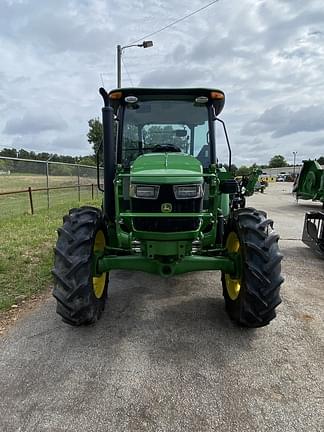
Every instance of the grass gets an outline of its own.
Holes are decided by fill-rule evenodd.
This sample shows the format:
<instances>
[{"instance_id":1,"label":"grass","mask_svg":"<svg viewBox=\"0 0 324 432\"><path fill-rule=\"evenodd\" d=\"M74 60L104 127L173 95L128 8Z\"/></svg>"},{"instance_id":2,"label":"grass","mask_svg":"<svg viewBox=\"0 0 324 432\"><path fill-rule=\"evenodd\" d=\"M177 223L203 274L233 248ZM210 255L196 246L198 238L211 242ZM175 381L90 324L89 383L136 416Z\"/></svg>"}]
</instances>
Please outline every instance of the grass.
<instances>
[{"instance_id":1,"label":"grass","mask_svg":"<svg viewBox=\"0 0 324 432\"><path fill-rule=\"evenodd\" d=\"M77 177L73 176L49 176L49 187L74 186L68 189L49 190L49 199L50 207L52 207L76 200L78 196ZM0 175L0 193L5 192L21 190L25 191L29 186L33 189L42 188L46 187L46 177L43 175L12 174L10 175ZM0 195L0 210L1 208L0 221L4 216L13 217L31 212L28 192L9 195ZM36 191L32 192L34 209L36 214L41 209L47 209L48 205L48 197L46 191ZM84 186L80 188L81 200L91 199L91 186ZM95 184L94 191L97 196L96 179L84 176L80 178L80 185L86 185Z\"/></svg>"},{"instance_id":2,"label":"grass","mask_svg":"<svg viewBox=\"0 0 324 432\"><path fill-rule=\"evenodd\" d=\"M4 217L17 217L15 216L30 214L31 211L28 193L19 193L21 194L9 195L0 195L0 207L1 211L0 216L0 224ZM64 203L71 202L78 200L78 187L74 187L70 189L65 189L51 190L49 193L49 200L50 208L55 208L58 206L64 206ZM48 206L47 195L47 191L39 191L37 192L32 192L34 212L36 214L43 210L46 210ZM80 197L81 201L87 200L91 199L92 192L91 191L91 187L82 187L80 190ZM94 197L98 196L97 189L98 188L94 187Z\"/></svg>"},{"instance_id":3,"label":"grass","mask_svg":"<svg viewBox=\"0 0 324 432\"><path fill-rule=\"evenodd\" d=\"M46 188L46 175L24 174L12 174L10 175L0 175L0 192L3 192L19 190L25 190L29 187L33 188ZM77 176L55 176L49 175L49 187L64 186L76 186L78 182ZM93 183L96 184L96 173L94 172L92 177L86 176L80 176L80 184L89 184Z\"/></svg>"},{"instance_id":4,"label":"grass","mask_svg":"<svg viewBox=\"0 0 324 432\"><path fill-rule=\"evenodd\" d=\"M49 210L43 209L38 211L33 215L28 214L15 216L0 214L0 310L4 310L9 309L12 305L21 301L49 287L52 283L51 270L53 263L53 248L57 239L56 229L62 225L62 216L67 213L68 209L72 207L78 207L79 203L76 200L59 204ZM87 204L95 206L100 206L100 199L93 201L83 201L82 204Z\"/></svg>"}]
</instances>

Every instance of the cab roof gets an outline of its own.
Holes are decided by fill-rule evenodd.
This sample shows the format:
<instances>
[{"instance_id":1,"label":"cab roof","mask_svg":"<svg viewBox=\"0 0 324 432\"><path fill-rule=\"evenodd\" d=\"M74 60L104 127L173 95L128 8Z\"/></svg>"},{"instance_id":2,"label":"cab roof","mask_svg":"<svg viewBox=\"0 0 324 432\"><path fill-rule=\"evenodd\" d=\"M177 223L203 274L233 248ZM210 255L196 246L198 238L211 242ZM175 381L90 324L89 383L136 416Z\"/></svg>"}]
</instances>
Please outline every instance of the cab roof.
<instances>
[{"instance_id":1,"label":"cab roof","mask_svg":"<svg viewBox=\"0 0 324 432\"><path fill-rule=\"evenodd\" d=\"M184 100L194 100L200 96L207 97L209 102L211 102L215 109L215 114L218 115L223 109L225 101L225 96L224 92L218 89L204 88L150 88L129 87L125 88L117 88L109 91L108 95L110 104L114 109L116 111L119 106L125 104L125 97L130 96L136 96L140 101L151 100L160 100L158 99L167 100L177 99Z\"/></svg>"},{"instance_id":2,"label":"cab roof","mask_svg":"<svg viewBox=\"0 0 324 432\"><path fill-rule=\"evenodd\" d=\"M111 90L108 94L114 93L120 91L124 93L122 94L129 95L133 94L136 95L188 95L199 96L197 95L208 96L212 92L218 92L224 95L224 92L218 89L204 88L162 88L130 87L125 88L116 88Z\"/></svg>"}]
</instances>

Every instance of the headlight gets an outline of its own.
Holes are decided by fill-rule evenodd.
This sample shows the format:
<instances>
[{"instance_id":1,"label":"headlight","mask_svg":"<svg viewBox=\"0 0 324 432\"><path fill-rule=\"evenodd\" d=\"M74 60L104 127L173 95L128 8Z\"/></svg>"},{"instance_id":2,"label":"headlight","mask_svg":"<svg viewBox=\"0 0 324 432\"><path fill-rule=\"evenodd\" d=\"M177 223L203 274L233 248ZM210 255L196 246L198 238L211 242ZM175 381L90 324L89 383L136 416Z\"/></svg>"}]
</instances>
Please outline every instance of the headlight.
<instances>
[{"instance_id":1,"label":"headlight","mask_svg":"<svg viewBox=\"0 0 324 432\"><path fill-rule=\"evenodd\" d=\"M156 185L141 185L131 184L130 187L130 197L134 198L149 199L157 199L159 192L159 190L160 186Z\"/></svg>"},{"instance_id":2,"label":"headlight","mask_svg":"<svg viewBox=\"0 0 324 432\"><path fill-rule=\"evenodd\" d=\"M203 194L202 187L203 186L199 184L197 185L181 185L173 186L173 188L176 199L190 199L201 198Z\"/></svg>"}]
</instances>

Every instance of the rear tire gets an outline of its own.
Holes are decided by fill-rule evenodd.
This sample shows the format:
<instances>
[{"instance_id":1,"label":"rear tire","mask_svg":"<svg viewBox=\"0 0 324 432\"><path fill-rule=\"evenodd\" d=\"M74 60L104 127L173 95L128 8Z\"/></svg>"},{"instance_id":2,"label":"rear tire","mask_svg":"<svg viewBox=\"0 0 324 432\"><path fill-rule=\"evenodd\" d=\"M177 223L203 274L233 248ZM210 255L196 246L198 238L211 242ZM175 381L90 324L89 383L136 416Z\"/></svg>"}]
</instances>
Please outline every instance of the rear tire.
<instances>
[{"instance_id":1,"label":"rear tire","mask_svg":"<svg viewBox=\"0 0 324 432\"><path fill-rule=\"evenodd\" d=\"M55 250L55 263L52 272L54 276L54 284L53 295L57 301L57 313L62 316L63 321L71 325L85 325L93 323L99 319L104 309L107 295L108 274L104 274L99 278L93 278L92 273L92 260L94 251L103 249L107 241L107 232L102 213L99 209L92 207L82 207L77 209L71 209L63 219L63 226L58 229L58 238Z\"/></svg>"},{"instance_id":2,"label":"rear tire","mask_svg":"<svg viewBox=\"0 0 324 432\"><path fill-rule=\"evenodd\" d=\"M267 325L276 315L275 308L282 302L279 295L280 287L284 279L281 275L281 264L282 256L279 251L278 242L279 236L273 229L273 221L267 218L266 213L250 208L246 208L235 211L233 216L230 220L226 232L225 243L232 248L232 252L237 252L241 267L241 275L236 277L222 272L222 283L226 309L231 319L243 326L250 327L261 327ZM232 246L236 240L236 246Z\"/></svg>"}]
</instances>

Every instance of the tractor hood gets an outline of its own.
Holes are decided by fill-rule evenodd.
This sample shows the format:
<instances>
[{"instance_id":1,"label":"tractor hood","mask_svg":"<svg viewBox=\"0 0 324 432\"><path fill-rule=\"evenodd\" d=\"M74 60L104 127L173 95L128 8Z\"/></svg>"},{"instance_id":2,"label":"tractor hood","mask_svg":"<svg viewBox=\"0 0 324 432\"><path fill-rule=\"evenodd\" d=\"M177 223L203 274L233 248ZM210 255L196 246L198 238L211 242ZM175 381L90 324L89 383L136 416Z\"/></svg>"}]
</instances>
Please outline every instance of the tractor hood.
<instances>
[{"instance_id":1,"label":"tractor hood","mask_svg":"<svg viewBox=\"0 0 324 432\"><path fill-rule=\"evenodd\" d=\"M134 162L131 168L131 182L135 183L158 184L164 184L203 183L203 170L199 161L195 158L193 156L181 153L173 153L151 153L139 156Z\"/></svg>"}]
</instances>

